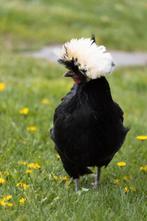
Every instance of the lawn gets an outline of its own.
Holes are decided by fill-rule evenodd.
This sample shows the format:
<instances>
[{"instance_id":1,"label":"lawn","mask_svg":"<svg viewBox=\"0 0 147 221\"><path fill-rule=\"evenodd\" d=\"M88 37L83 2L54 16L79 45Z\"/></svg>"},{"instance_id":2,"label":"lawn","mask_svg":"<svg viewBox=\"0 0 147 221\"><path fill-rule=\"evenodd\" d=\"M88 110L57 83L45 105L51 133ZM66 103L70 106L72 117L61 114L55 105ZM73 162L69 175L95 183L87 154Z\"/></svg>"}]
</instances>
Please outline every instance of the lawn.
<instances>
[{"instance_id":1,"label":"lawn","mask_svg":"<svg viewBox=\"0 0 147 221\"><path fill-rule=\"evenodd\" d=\"M55 107L60 103L60 99L68 92L72 85L72 81L63 77L65 69L58 64L54 64L46 61L22 56L17 54L18 51L36 49L48 44L61 43L74 37L88 37L95 32L98 43L104 44L109 48L131 50L147 50L147 31L145 22L147 18L146 10L147 6L145 1L121 0L102 0L62 0L58 1L48 0L0 0L0 126L0 221L91 221L104 221L108 220L119 221L147 221L147 206L146 202L147 188L146 166L147 147L147 141L136 140L137 135L147 135L147 104L146 100L147 94L147 67L139 67L118 69L108 78L114 99L123 108L125 115L125 125L131 128L123 147L116 155L108 167L103 169L99 190L92 190L91 185L93 179L91 175L82 177L80 182L81 188L79 192L75 193L73 184L65 172L57 154L54 149L54 145L49 136L49 130L52 126L52 120ZM125 162L123 167L118 166L117 162Z\"/></svg>"},{"instance_id":2,"label":"lawn","mask_svg":"<svg viewBox=\"0 0 147 221\"><path fill-rule=\"evenodd\" d=\"M49 138L48 131L52 124L52 118L54 109L59 102L61 97L67 93L73 82L63 78L64 69L58 65L54 65L46 61L5 54L0 61L0 80L5 84L5 88L1 86L0 99L0 120L1 124L0 135L1 152L0 157L0 217L1 221L13 220L22 221L35 220L39 221L62 220L72 221L107 220L127 220L131 221L139 220L144 221L147 219L146 190L146 169L141 167L146 164L147 149L146 148L146 141L143 142L136 139L136 135L146 134L147 130L147 105L146 101L147 93L147 83L146 68L137 68L116 70L108 79L111 86L114 99L123 107L125 114L125 122L131 129L121 150L106 169L103 169L99 190L94 190L91 188L92 176L81 178L81 190L78 194L74 192L74 186L67 176L55 151L53 143ZM116 166L119 161L125 161L127 166L123 167ZM24 110L24 107L29 108Z\"/></svg>"},{"instance_id":3,"label":"lawn","mask_svg":"<svg viewBox=\"0 0 147 221\"><path fill-rule=\"evenodd\" d=\"M146 23L147 17L147 4L145 0L112 0L114 1L106 0L55 0L0 0L0 41L2 44L0 48L4 46L6 49L21 50L34 49L52 43L60 43L75 37L89 37L93 32L96 36L98 44L106 44L109 48L125 50L147 50L147 43L146 45L147 33Z\"/></svg>"}]
</instances>

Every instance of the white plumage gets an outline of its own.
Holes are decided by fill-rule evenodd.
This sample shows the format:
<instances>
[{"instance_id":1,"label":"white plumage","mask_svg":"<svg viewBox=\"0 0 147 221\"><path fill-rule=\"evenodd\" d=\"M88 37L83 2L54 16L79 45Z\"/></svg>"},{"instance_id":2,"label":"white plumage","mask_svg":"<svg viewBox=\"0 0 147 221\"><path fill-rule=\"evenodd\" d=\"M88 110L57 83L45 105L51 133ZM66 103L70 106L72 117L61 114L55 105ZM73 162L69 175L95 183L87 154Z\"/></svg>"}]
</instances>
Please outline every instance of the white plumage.
<instances>
[{"instance_id":1,"label":"white plumage","mask_svg":"<svg viewBox=\"0 0 147 221\"><path fill-rule=\"evenodd\" d=\"M101 76L105 76L113 71L114 67L114 62L112 57L110 53L107 52L105 46L97 46L95 42L92 39L88 38L82 38L78 39L73 39L63 45L61 53L61 59L65 61L70 61L74 60L76 66L77 64L79 71L84 72L87 76L87 77L91 79L95 79L101 77Z\"/></svg>"}]
</instances>

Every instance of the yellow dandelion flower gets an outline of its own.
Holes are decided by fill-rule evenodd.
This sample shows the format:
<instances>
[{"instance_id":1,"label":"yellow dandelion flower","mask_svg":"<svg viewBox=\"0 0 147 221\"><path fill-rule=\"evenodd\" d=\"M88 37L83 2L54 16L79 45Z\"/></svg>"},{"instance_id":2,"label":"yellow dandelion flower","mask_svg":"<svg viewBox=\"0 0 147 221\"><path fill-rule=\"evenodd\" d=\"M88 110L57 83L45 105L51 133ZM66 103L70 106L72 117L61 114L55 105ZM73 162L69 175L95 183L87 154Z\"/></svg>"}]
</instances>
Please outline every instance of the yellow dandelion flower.
<instances>
[{"instance_id":1,"label":"yellow dandelion flower","mask_svg":"<svg viewBox=\"0 0 147 221\"><path fill-rule=\"evenodd\" d=\"M2 199L1 201L0 199L0 206L6 206L6 202Z\"/></svg>"},{"instance_id":2,"label":"yellow dandelion flower","mask_svg":"<svg viewBox=\"0 0 147 221\"><path fill-rule=\"evenodd\" d=\"M12 195L4 195L3 198L4 201L8 201L8 200L12 199Z\"/></svg>"},{"instance_id":3,"label":"yellow dandelion flower","mask_svg":"<svg viewBox=\"0 0 147 221\"><path fill-rule=\"evenodd\" d=\"M69 182L69 180L70 180L68 176L57 176L53 174L52 175L53 180L60 182L66 182L64 183Z\"/></svg>"},{"instance_id":4,"label":"yellow dandelion flower","mask_svg":"<svg viewBox=\"0 0 147 221\"><path fill-rule=\"evenodd\" d=\"M0 199L0 206L8 207L12 207L13 205L13 203L12 202L8 202L11 198L12 200L12 195L4 195L2 199Z\"/></svg>"},{"instance_id":5,"label":"yellow dandelion flower","mask_svg":"<svg viewBox=\"0 0 147 221\"><path fill-rule=\"evenodd\" d=\"M144 165L140 167L140 171L142 171L146 173L147 171L147 165Z\"/></svg>"},{"instance_id":6,"label":"yellow dandelion flower","mask_svg":"<svg viewBox=\"0 0 147 221\"><path fill-rule=\"evenodd\" d=\"M19 183L15 186L25 190L29 188L29 185L25 183L19 182L21 183Z\"/></svg>"},{"instance_id":7,"label":"yellow dandelion flower","mask_svg":"<svg viewBox=\"0 0 147 221\"><path fill-rule=\"evenodd\" d=\"M129 192L129 188L127 186L124 188L124 192L127 193Z\"/></svg>"},{"instance_id":8,"label":"yellow dandelion flower","mask_svg":"<svg viewBox=\"0 0 147 221\"><path fill-rule=\"evenodd\" d=\"M6 182L6 180L4 178L0 177L0 185L7 183Z\"/></svg>"},{"instance_id":9,"label":"yellow dandelion flower","mask_svg":"<svg viewBox=\"0 0 147 221\"><path fill-rule=\"evenodd\" d=\"M117 166L120 167L125 167L126 166L126 162L122 161L118 162L117 161Z\"/></svg>"},{"instance_id":10,"label":"yellow dandelion flower","mask_svg":"<svg viewBox=\"0 0 147 221\"><path fill-rule=\"evenodd\" d=\"M51 104L50 103L50 101L46 98L45 98L41 100L41 103L45 105Z\"/></svg>"},{"instance_id":11,"label":"yellow dandelion flower","mask_svg":"<svg viewBox=\"0 0 147 221\"><path fill-rule=\"evenodd\" d=\"M21 109L20 108L19 113L22 115L28 115L29 113L29 108L25 107Z\"/></svg>"},{"instance_id":12,"label":"yellow dandelion flower","mask_svg":"<svg viewBox=\"0 0 147 221\"><path fill-rule=\"evenodd\" d=\"M33 171L30 169L28 169L24 172L27 174L31 174Z\"/></svg>"},{"instance_id":13,"label":"yellow dandelion flower","mask_svg":"<svg viewBox=\"0 0 147 221\"><path fill-rule=\"evenodd\" d=\"M13 203L11 202L7 202L0 200L0 206L8 207L12 207L13 205Z\"/></svg>"},{"instance_id":14,"label":"yellow dandelion flower","mask_svg":"<svg viewBox=\"0 0 147 221\"><path fill-rule=\"evenodd\" d=\"M4 91L6 87L6 84L2 82L0 82L0 92Z\"/></svg>"},{"instance_id":15,"label":"yellow dandelion flower","mask_svg":"<svg viewBox=\"0 0 147 221\"><path fill-rule=\"evenodd\" d=\"M6 205L4 206L11 207L13 206L13 203L11 202L6 202Z\"/></svg>"},{"instance_id":16,"label":"yellow dandelion flower","mask_svg":"<svg viewBox=\"0 0 147 221\"><path fill-rule=\"evenodd\" d=\"M62 176L61 175L60 180L65 182L69 181L69 177L67 176Z\"/></svg>"},{"instance_id":17,"label":"yellow dandelion flower","mask_svg":"<svg viewBox=\"0 0 147 221\"><path fill-rule=\"evenodd\" d=\"M137 136L136 139L142 141L143 141L147 140L147 136L145 135L139 135L141 136Z\"/></svg>"},{"instance_id":18,"label":"yellow dandelion flower","mask_svg":"<svg viewBox=\"0 0 147 221\"><path fill-rule=\"evenodd\" d=\"M120 185L120 179L114 179L113 183L118 186Z\"/></svg>"},{"instance_id":19,"label":"yellow dandelion flower","mask_svg":"<svg viewBox=\"0 0 147 221\"><path fill-rule=\"evenodd\" d=\"M25 161L19 161L18 164L21 165L26 166L28 163Z\"/></svg>"},{"instance_id":20,"label":"yellow dandelion flower","mask_svg":"<svg viewBox=\"0 0 147 221\"><path fill-rule=\"evenodd\" d=\"M30 163L26 165L28 166L27 167L30 169L40 169L42 167L37 163Z\"/></svg>"},{"instance_id":21,"label":"yellow dandelion flower","mask_svg":"<svg viewBox=\"0 0 147 221\"><path fill-rule=\"evenodd\" d=\"M33 133L37 131L37 127L32 125L33 126L28 126L27 129L27 131Z\"/></svg>"},{"instance_id":22,"label":"yellow dandelion flower","mask_svg":"<svg viewBox=\"0 0 147 221\"><path fill-rule=\"evenodd\" d=\"M19 199L19 203L22 205L26 202L26 198L22 197Z\"/></svg>"}]
</instances>

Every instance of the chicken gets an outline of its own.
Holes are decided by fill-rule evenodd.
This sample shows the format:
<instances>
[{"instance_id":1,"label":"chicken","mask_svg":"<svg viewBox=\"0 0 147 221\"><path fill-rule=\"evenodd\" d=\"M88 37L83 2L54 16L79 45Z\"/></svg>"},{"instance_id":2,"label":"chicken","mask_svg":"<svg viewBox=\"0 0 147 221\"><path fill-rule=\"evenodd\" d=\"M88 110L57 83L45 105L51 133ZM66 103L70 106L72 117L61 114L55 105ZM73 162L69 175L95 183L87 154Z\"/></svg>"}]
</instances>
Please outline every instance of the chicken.
<instances>
[{"instance_id":1,"label":"chicken","mask_svg":"<svg viewBox=\"0 0 147 221\"><path fill-rule=\"evenodd\" d=\"M104 46L97 46L94 38L83 39L72 39L71 41L64 44L59 61L62 65L63 63L69 71L63 76L70 77L74 80L74 84L71 90L63 99L55 111L53 123L54 125L51 131L51 136L55 144L55 148L60 156L64 168L68 175L75 180L75 188L77 192L79 188L79 177L86 174L92 173L89 167L97 167L95 179L95 187L97 187L99 183L101 167L104 166L106 167L123 144L124 140L129 129L123 126L123 112L119 105L113 101L109 85L106 76L112 72L114 68L114 63L111 54L107 52Z\"/></svg>"}]
</instances>

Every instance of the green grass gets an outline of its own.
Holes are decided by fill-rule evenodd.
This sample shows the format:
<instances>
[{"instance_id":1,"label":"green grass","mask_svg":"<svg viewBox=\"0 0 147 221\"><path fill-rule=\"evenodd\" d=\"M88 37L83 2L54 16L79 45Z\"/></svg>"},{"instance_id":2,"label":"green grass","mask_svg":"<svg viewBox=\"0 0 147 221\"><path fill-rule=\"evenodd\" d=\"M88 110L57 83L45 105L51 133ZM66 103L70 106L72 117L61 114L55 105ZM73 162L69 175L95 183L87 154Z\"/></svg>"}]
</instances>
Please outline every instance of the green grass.
<instances>
[{"instance_id":1,"label":"green grass","mask_svg":"<svg viewBox=\"0 0 147 221\"><path fill-rule=\"evenodd\" d=\"M110 220L123 221L135 221L139 220L143 221L147 220L146 187L146 174L140 171L140 166L145 165L147 152L146 143L138 141L134 138L138 135L147 133L147 104L146 100L147 94L147 83L146 68L137 68L116 70L115 73L108 78L111 86L114 99L123 107L125 114L125 124L132 127L121 150L114 158L108 167L102 171L101 183L99 190L91 190L92 177L88 176L81 179L81 186L90 189L86 192L82 191L78 194L74 192L74 184L67 185L63 182L57 181L53 179L53 175L62 176L66 175L60 162L57 158L54 150L54 146L48 135L48 131L52 124L53 111L59 102L61 97L67 93L73 82L63 78L64 69L58 65L54 65L42 60L36 60L29 58L21 57L11 54L2 54L0 61L0 81L6 83L6 89L0 93L0 120L1 124L0 133L0 166L1 176L6 179L6 183L0 186L0 198L6 194L12 194L13 207L9 208L0 207L0 221L32 221L55 221L59 220L70 221L87 221L91 220L100 221ZM25 174L26 166L18 165L18 161L36 162L41 165L41 170L34 170L31 175ZM29 189L22 190L15 186L20 182L25 182L30 185ZM27 116L20 115L19 110L23 107L27 107L31 110ZM34 133L30 133L25 128L30 125L34 125L39 129ZM124 186L136 187L136 192L132 192L124 193ZM119 161L125 161L128 166L120 168L115 165ZM18 199L23 196L27 199L24 205L19 205ZM113 181L118 178L122 180L120 186L114 185ZM43 98L49 99L49 104L45 105L41 103ZM128 181L124 181L123 177L127 175L133 177Z\"/></svg>"},{"instance_id":2,"label":"green grass","mask_svg":"<svg viewBox=\"0 0 147 221\"><path fill-rule=\"evenodd\" d=\"M147 5L145 0L112 0L114 1L106 0L59 0L55 1L51 0L0 0L0 40L1 44L0 48L14 49L16 50L33 49L38 48L51 43L62 43L74 37L90 37L93 32L96 36L98 44L105 44L110 48L126 50L147 50L147 43L146 45L147 33L146 23L147 17Z\"/></svg>"}]
</instances>

